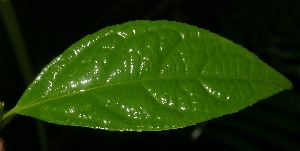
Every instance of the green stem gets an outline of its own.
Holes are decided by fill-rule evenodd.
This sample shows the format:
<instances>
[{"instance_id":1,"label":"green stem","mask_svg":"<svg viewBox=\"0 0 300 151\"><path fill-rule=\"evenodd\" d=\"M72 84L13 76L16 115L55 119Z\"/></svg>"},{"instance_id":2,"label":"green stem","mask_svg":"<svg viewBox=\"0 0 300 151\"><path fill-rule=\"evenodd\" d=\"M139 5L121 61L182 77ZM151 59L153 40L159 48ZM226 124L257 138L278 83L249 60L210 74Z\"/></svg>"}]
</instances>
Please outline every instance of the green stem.
<instances>
[{"instance_id":1,"label":"green stem","mask_svg":"<svg viewBox=\"0 0 300 151\"><path fill-rule=\"evenodd\" d=\"M4 22L7 32L8 35L12 44L14 52L20 68L21 72L26 84L28 84L32 81L33 77L32 74L32 70L29 59L26 49L22 34L20 30L19 24L16 17L15 12L10 1L11 0L3 1L4 0L0 1L0 8L3 22Z\"/></svg>"},{"instance_id":2,"label":"green stem","mask_svg":"<svg viewBox=\"0 0 300 151\"><path fill-rule=\"evenodd\" d=\"M4 120L3 121L4 107L4 102L1 102L0 100L0 131L4 125L3 126L3 122Z\"/></svg>"},{"instance_id":3,"label":"green stem","mask_svg":"<svg viewBox=\"0 0 300 151\"><path fill-rule=\"evenodd\" d=\"M15 12L12 5L10 0L0 0L0 6L1 16L6 28L7 32L8 35L12 44L16 58L26 85L30 85L29 84L33 79L34 78L32 69L26 49L24 41ZM45 129L44 123L38 120L36 122L37 128L37 132L39 137L40 143L40 149L43 151L47 151L47 145ZM16 114L13 112L8 112L1 120L3 125L0 126L3 126L9 122Z\"/></svg>"}]
</instances>

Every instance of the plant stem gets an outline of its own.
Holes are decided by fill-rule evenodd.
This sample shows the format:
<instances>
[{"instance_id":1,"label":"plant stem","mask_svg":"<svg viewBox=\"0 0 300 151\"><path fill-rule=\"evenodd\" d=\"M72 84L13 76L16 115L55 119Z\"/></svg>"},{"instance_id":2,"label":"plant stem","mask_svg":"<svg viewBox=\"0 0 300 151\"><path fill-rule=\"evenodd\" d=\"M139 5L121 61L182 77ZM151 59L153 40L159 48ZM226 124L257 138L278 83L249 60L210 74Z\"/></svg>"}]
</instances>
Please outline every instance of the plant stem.
<instances>
[{"instance_id":1,"label":"plant stem","mask_svg":"<svg viewBox=\"0 0 300 151\"><path fill-rule=\"evenodd\" d=\"M5 25L7 31L8 37L9 37L14 50L15 55L20 68L21 72L22 75L26 85L30 85L29 84L33 79L34 78L32 69L26 49L23 37L14 10L10 0L0 0L0 8L2 19ZM47 145L45 129L44 123L38 120L36 120L37 130L40 142L40 149L43 151L47 151ZM5 117L4 124L8 122L13 118L15 114L11 114L11 116L7 117Z\"/></svg>"}]
</instances>

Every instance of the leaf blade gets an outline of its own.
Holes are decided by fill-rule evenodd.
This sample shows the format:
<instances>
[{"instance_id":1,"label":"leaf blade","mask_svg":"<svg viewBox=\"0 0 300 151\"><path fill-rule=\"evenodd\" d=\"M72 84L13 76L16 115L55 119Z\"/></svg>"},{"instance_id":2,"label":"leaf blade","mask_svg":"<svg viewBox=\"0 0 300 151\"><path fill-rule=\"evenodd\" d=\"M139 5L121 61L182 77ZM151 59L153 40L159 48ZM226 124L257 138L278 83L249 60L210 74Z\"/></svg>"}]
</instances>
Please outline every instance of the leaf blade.
<instances>
[{"instance_id":1,"label":"leaf blade","mask_svg":"<svg viewBox=\"0 0 300 151\"><path fill-rule=\"evenodd\" d=\"M166 21L137 21L108 27L86 37L74 44L44 68L36 79L25 92L12 112L35 117L52 123L81 126L113 130L132 130L136 131L169 129L187 126L226 114L233 113L278 92L292 87L291 83L279 73L258 59L255 55L238 45L205 30L185 24Z\"/></svg>"}]
</instances>

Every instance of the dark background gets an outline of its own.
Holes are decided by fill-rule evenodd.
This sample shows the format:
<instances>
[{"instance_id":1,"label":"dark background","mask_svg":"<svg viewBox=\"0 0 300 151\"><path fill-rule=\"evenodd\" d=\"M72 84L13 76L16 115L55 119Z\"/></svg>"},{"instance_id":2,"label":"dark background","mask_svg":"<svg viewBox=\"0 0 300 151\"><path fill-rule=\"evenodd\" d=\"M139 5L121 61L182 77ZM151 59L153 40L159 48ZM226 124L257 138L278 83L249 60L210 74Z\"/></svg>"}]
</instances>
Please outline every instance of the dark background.
<instances>
[{"instance_id":1,"label":"dark background","mask_svg":"<svg viewBox=\"0 0 300 151\"><path fill-rule=\"evenodd\" d=\"M205 123L180 129L157 132L114 132L77 127L63 126L45 123L48 147L52 151L75 150L114 150L119 149L142 150L147 149L154 150L211 150L215 149L230 150L300 150L300 102L299 87L300 79L300 5L298 0L214 0L208 1L188 0L112 0L103 2L95 0L61 1L56 0L46 1L22 0L12 0L25 42L30 61L35 75L48 63L72 44L88 34L93 33L107 26L123 23L127 21L144 19L151 20L173 20L186 23L207 29L231 40L247 48L265 62L290 79L293 83L295 89L282 92L262 101L235 114L223 116ZM0 100L5 102L7 110L13 108L24 91L27 87L22 76L3 21L0 19ZM38 135L36 128L35 119L23 116L19 116L13 120L0 132L0 136L6 141L7 150L12 151L40 150ZM202 130L201 135L195 138L190 137L197 130Z\"/></svg>"}]
</instances>

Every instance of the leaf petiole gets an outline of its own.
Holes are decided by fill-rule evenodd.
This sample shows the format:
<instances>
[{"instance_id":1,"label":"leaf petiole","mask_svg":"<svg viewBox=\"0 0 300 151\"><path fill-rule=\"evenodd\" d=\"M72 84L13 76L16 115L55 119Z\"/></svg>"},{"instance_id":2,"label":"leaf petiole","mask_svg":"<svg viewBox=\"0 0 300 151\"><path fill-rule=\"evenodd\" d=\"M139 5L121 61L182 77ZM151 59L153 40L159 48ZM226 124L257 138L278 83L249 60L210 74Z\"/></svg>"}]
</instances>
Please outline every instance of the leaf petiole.
<instances>
[{"instance_id":1,"label":"leaf petiole","mask_svg":"<svg viewBox=\"0 0 300 151\"><path fill-rule=\"evenodd\" d=\"M0 130L8 123L18 114L11 112L13 110L11 110L5 114L4 113L4 109L5 103L0 101Z\"/></svg>"}]
</instances>

